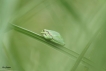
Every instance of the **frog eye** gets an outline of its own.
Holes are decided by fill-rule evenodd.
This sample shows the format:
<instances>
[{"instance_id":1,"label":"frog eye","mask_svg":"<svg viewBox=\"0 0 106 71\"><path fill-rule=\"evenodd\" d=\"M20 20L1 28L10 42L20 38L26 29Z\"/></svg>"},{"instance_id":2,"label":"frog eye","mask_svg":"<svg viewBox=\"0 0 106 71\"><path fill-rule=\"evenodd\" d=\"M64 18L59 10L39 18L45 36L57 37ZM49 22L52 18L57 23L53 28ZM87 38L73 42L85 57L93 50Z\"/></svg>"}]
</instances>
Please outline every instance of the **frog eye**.
<instances>
[{"instance_id":1,"label":"frog eye","mask_svg":"<svg viewBox=\"0 0 106 71\"><path fill-rule=\"evenodd\" d=\"M47 36L45 33L44 36Z\"/></svg>"}]
</instances>

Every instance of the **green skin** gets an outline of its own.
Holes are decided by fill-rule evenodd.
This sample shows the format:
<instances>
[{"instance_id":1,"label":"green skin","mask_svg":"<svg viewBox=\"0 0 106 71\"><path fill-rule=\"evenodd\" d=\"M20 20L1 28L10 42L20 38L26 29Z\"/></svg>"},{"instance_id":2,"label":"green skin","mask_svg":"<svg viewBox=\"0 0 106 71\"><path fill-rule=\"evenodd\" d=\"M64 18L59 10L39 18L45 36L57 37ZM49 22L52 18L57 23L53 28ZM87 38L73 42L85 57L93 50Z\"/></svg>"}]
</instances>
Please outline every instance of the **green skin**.
<instances>
[{"instance_id":1,"label":"green skin","mask_svg":"<svg viewBox=\"0 0 106 71\"><path fill-rule=\"evenodd\" d=\"M43 31L41 32L44 38L53 42L57 43L61 45L65 45L65 44L60 34L57 32L51 30L43 29L45 30L41 30Z\"/></svg>"}]
</instances>

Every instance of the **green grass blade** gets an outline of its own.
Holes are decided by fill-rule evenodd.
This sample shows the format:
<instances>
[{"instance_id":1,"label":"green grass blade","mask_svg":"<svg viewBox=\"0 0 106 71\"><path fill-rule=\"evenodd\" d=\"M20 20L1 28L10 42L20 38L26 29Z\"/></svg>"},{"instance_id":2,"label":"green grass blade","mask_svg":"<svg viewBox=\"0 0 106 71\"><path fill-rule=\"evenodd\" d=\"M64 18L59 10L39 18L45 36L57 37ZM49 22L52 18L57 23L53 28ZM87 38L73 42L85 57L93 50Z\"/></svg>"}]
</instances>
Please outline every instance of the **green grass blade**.
<instances>
[{"instance_id":1,"label":"green grass blade","mask_svg":"<svg viewBox=\"0 0 106 71\"><path fill-rule=\"evenodd\" d=\"M82 59L90 46L98 34L101 30L102 28L103 30L103 25L95 34L88 43L79 56L76 61L71 70L71 71L75 71L77 68Z\"/></svg>"},{"instance_id":2,"label":"green grass blade","mask_svg":"<svg viewBox=\"0 0 106 71\"><path fill-rule=\"evenodd\" d=\"M50 46L51 46L56 49L70 56L71 57L77 58L79 55L79 54L63 46L59 44L57 44L53 42L49 41L45 39L40 35L36 33L26 29L22 27L18 26L14 24L11 24L12 28L17 31L27 35L40 41L49 45ZM82 61L92 66L93 64L91 63L93 62L88 59L84 57Z\"/></svg>"}]
</instances>

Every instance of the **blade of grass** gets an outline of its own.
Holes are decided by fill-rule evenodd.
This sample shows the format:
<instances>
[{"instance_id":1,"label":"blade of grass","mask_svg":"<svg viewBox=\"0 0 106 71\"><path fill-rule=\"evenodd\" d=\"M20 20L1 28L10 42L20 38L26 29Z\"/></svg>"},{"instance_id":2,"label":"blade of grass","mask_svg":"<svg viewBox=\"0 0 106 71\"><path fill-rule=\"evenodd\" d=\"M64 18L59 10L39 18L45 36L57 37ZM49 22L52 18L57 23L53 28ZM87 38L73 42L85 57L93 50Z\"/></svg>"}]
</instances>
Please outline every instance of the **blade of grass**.
<instances>
[{"instance_id":1,"label":"blade of grass","mask_svg":"<svg viewBox=\"0 0 106 71\"><path fill-rule=\"evenodd\" d=\"M77 59L71 70L71 71L75 71L77 68L82 59L90 46L98 34L101 30L101 28L102 30L104 26L102 26L95 34L88 43L83 50Z\"/></svg>"},{"instance_id":2,"label":"blade of grass","mask_svg":"<svg viewBox=\"0 0 106 71\"><path fill-rule=\"evenodd\" d=\"M79 54L63 46L59 44L54 43L45 39L40 35L36 33L26 29L22 27L18 26L14 24L11 24L11 27L15 30L22 33L34 38L49 45L58 50L65 53L66 54L72 57L77 58ZM93 62L88 59L84 57L82 61L85 63L87 63L87 64L92 66L93 64Z\"/></svg>"}]
</instances>

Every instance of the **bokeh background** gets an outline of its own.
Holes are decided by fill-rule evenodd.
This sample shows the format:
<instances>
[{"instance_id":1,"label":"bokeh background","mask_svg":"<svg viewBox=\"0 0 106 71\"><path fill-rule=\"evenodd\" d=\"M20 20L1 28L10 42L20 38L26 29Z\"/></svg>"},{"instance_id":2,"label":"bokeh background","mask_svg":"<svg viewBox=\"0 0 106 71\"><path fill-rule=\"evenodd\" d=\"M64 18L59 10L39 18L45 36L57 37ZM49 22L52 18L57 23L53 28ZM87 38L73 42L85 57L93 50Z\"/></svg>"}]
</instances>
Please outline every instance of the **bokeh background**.
<instances>
[{"instance_id":1,"label":"bokeh background","mask_svg":"<svg viewBox=\"0 0 106 71\"><path fill-rule=\"evenodd\" d=\"M77 60L78 56L82 53L84 48L86 47L89 42L91 42L90 46L89 47L83 57L86 60L80 60L80 63L76 66L74 71L106 71L106 27L105 29L106 23L106 1L104 0L0 0L0 71L6 70L9 71L72 71L71 69L73 68ZM62 36L65 42L65 47L75 52L71 55L76 55L77 57L70 56L59 51L49 46L44 43L26 35L16 31L13 29L9 28L10 23L16 24L27 29L39 34L40 34L41 30L45 29L45 28L59 32ZM12 67L9 69L4 69L1 67L6 66ZM99 31L97 30L102 29Z\"/></svg>"}]
</instances>

